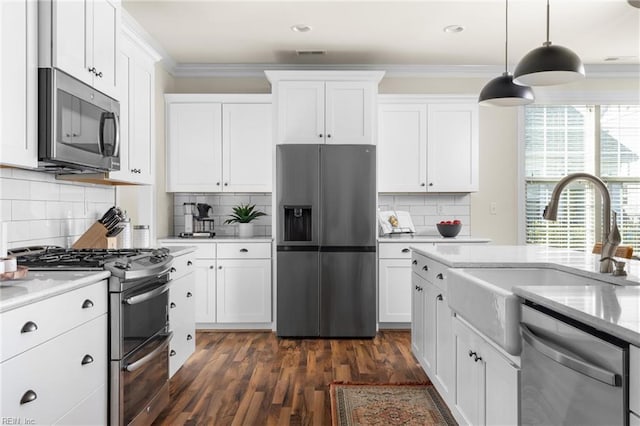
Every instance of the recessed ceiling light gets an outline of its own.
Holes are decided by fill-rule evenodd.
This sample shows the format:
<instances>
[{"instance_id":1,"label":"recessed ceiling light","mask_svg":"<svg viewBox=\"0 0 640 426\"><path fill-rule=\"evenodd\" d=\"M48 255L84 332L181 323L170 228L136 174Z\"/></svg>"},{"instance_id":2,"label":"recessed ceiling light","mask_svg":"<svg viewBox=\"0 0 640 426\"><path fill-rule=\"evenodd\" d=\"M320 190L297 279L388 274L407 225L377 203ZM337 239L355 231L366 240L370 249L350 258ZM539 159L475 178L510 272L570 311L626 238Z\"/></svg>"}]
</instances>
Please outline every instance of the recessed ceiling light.
<instances>
[{"instance_id":1,"label":"recessed ceiling light","mask_svg":"<svg viewBox=\"0 0 640 426\"><path fill-rule=\"evenodd\" d=\"M443 28L443 31L449 33L459 33L463 31L464 31L464 27L460 25L450 25Z\"/></svg>"},{"instance_id":2,"label":"recessed ceiling light","mask_svg":"<svg viewBox=\"0 0 640 426\"><path fill-rule=\"evenodd\" d=\"M312 30L312 27L308 25L304 24L298 24L290 26L290 29L295 32L302 32L300 33L308 32Z\"/></svg>"}]
</instances>

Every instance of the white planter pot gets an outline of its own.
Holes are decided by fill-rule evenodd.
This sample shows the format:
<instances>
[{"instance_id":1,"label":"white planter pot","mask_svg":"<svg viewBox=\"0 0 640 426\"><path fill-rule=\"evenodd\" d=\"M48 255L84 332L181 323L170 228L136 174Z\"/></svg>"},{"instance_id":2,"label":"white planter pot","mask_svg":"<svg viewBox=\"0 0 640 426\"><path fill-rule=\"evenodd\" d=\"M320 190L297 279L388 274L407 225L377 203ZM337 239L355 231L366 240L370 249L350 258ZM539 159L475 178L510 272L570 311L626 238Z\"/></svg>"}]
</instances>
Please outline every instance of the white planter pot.
<instances>
[{"instance_id":1,"label":"white planter pot","mask_svg":"<svg viewBox=\"0 0 640 426\"><path fill-rule=\"evenodd\" d=\"M253 236L254 230L254 225L251 223L239 223L238 226L238 236L241 238L248 238Z\"/></svg>"}]
</instances>

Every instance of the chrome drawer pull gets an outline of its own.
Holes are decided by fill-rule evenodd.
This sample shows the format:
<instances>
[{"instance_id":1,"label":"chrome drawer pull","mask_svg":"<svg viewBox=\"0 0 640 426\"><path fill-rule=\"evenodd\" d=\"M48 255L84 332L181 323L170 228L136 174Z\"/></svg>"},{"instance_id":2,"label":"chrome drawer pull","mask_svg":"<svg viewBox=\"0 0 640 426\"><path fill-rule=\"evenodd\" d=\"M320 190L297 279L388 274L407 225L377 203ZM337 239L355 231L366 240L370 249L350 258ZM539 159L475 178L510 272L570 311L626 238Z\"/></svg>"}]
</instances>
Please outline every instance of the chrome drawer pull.
<instances>
[{"instance_id":1,"label":"chrome drawer pull","mask_svg":"<svg viewBox=\"0 0 640 426\"><path fill-rule=\"evenodd\" d=\"M86 299L83 303L82 305L82 309L86 309L91 308L95 305L94 304L90 299Z\"/></svg>"},{"instance_id":2,"label":"chrome drawer pull","mask_svg":"<svg viewBox=\"0 0 640 426\"><path fill-rule=\"evenodd\" d=\"M436 275L436 278L442 280L444 279L443 275L444 274L440 273Z\"/></svg>"},{"instance_id":3,"label":"chrome drawer pull","mask_svg":"<svg viewBox=\"0 0 640 426\"><path fill-rule=\"evenodd\" d=\"M176 305L173 301L172 303L171 301L170 308L172 308L172 309L176 307Z\"/></svg>"},{"instance_id":4,"label":"chrome drawer pull","mask_svg":"<svg viewBox=\"0 0 640 426\"><path fill-rule=\"evenodd\" d=\"M187 292L186 297L189 298L193 296L194 295L190 292Z\"/></svg>"},{"instance_id":5,"label":"chrome drawer pull","mask_svg":"<svg viewBox=\"0 0 640 426\"><path fill-rule=\"evenodd\" d=\"M240 252L245 253L249 252L248 251L248 249L244 248L240 249Z\"/></svg>"},{"instance_id":6,"label":"chrome drawer pull","mask_svg":"<svg viewBox=\"0 0 640 426\"><path fill-rule=\"evenodd\" d=\"M404 248L400 251L403 253L407 253L410 252L410 249L408 248Z\"/></svg>"},{"instance_id":7,"label":"chrome drawer pull","mask_svg":"<svg viewBox=\"0 0 640 426\"><path fill-rule=\"evenodd\" d=\"M92 356L88 354L86 354L83 358L81 362L81 365L84 365L89 364L94 362L94 360Z\"/></svg>"},{"instance_id":8,"label":"chrome drawer pull","mask_svg":"<svg viewBox=\"0 0 640 426\"><path fill-rule=\"evenodd\" d=\"M188 334L186 340L189 341L193 339L192 335L190 334Z\"/></svg>"},{"instance_id":9,"label":"chrome drawer pull","mask_svg":"<svg viewBox=\"0 0 640 426\"><path fill-rule=\"evenodd\" d=\"M413 265L417 265L418 261L417 263L417 260L413 260L412 263Z\"/></svg>"},{"instance_id":10,"label":"chrome drawer pull","mask_svg":"<svg viewBox=\"0 0 640 426\"><path fill-rule=\"evenodd\" d=\"M421 268L425 271L428 271L429 269L427 265L425 265Z\"/></svg>"},{"instance_id":11,"label":"chrome drawer pull","mask_svg":"<svg viewBox=\"0 0 640 426\"><path fill-rule=\"evenodd\" d=\"M477 354L477 353L471 350L468 351L468 356L471 357L476 356Z\"/></svg>"},{"instance_id":12,"label":"chrome drawer pull","mask_svg":"<svg viewBox=\"0 0 640 426\"><path fill-rule=\"evenodd\" d=\"M171 267L170 270L171 273L175 273L177 271L175 267Z\"/></svg>"},{"instance_id":13,"label":"chrome drawer pull","mask_svg":"<svg viewBox=\"0 0 640 426\"><path fill-rule=\"evenodd\" d=\"M443 299L443 298L442 294L438 294L440 295L436 296L436 300L438 301L442 301Z\"/></svg>"},{"instance_id":14,"label":"chrome drawer pull","mask_svg":"<svg viewBox=\"0 0 640 426\"><path fill-rule=\"evenodd\" d=\"M193 264L193 262L189 260L188 262L187 260L187 266L192 266Z\"/></svg>"},{"instance_id":15,"label":"chrome drawer pull","mask_svg":"<svg viewBox=\"0 0 640 426\"><path fill-rule=\"evenodd\" d=\"M176 351L172 349L170 352L169 356L174 356L176 355Z\"/></svg>"},{"instance_id":16,"label":"chrome drawer pull","mask_svg":"<svg viewBox=\"0 0 640 426\"><path fill-rule=\"evenodd\" d=\"M27 333L35 331L39 328L38 327L34 322L30 321L28 321L28 322L24 324L21 330L21 333Z\"/></svg>"},{"instance_id":17,"label":"chrome drawer pull","mask_svg":"<svg viewBox=\"0 0 640 426\"><path fill-rule=\"evenodd\" d=\"M149 362L154 358L163 352L168 346L172 337L173 337L173 332L170 332L167 336L166 340L162 345L158 347L148 354L133 363L125 365L123 369L129 372L135 371Z\"/></svg>"},{"instance_id":18,"label":"chrome drawer pull","mask_svg":"<svg viewBox=\"0 0 640 426\"><path fill-rule=\"evenodd\" d=\"M22 405L33 401L37 399L37 394L32 390L28 390L22 397L20 400L20 405Z\"/></svg>"},{"instance_id":19,"label":"chrome drawer pull","mask_svg":"<svg viewBox=\"0 0 640 426\"><path fill-rule=\"evenodd\" d=\"M158 287L150 291L137 295L124 299L122 303L124 304L131 305L143 302L151 299L155 297L160 295L169 290L170 282L160 287Z\"/></svg>"}]
</instances>

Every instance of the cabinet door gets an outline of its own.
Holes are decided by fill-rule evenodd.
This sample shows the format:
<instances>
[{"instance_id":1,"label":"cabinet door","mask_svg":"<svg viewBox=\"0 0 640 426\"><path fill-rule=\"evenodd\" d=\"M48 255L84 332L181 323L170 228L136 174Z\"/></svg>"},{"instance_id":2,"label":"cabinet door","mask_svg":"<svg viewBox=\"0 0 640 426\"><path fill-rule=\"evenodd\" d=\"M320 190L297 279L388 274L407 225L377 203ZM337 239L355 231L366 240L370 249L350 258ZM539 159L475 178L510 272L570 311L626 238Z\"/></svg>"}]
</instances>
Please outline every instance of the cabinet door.
<instances>
[{"instance_id":1,"label":"cabinet door","mask_svg":"<svg viewBox=\"0 0 640 426\"><path fill-rule=\"evenodd\" d=\"M197 259L194 261L195 281L195 323L212 323L216 321L216 284L215 259Z\"/></svg>"},{"instance_id":2,"label":"cabinet door","mask_svg":"<svg viewBox=\"0 0 640 426\"><path fill-rule=\"evenodd\" d=\"M442 105L428 105L428 148L427 157L428 191L437 192L469 192L478 190L478 115L477 104L442 104Z\"/></svg>"},{"instance_id":3,"label":"cabinet door","mask_svg":"<svg viewBox=\"0 0 640 426\"><path fill-rule=\"evenodd\" d=\"M112 97L117 98L117 75L118 39L120 36L120 14L119 5L116 1L104 0L92 0L88 3L93 10L92 15L86 15L92 17L91 23L87 27L87 35L92 37L91 44L87 43L87 50L91 49L88 54L91 65L96 70L93 82L95 88Z\"/></svg>"},{"instance_id":4,"label":"cabinet door","mask_svg":"<svg viewBox=\"0 0 640 426\"><path fill-rule=\"evenodd\" d=\"M412 349L414 354L418 360L422 360L424 352L424 317L425 319L423 290L426 283L424 279L415 273L412 273L412 293L411 332Z\"/></svg>"},{"instance_id":5,"label":"cabinet door","mask_svg":"<svg viewBox=\"0 0 640 426\"><path fill-rule=\"evenodd\" d=\"M131 174L129 145L131 140L131 130L130 121L132 100L130 98L130 79L131 69L135 61L134 56L133 46L125 42L122 46L118 63L119 84L118 88L119 92L120 112L119 122L120 126L120 170L108 173L111 178L126 181L133 181L134 177Z\"/></svg>"},{"instance_id":6,"label":"cabinet door","mask_svg":"<svg viewBox=\"0 0 640 426\"><path fill-rule=\"evenodd\" d=\"M304 81L283 81L278 84L278 130L277 143L285 143L300 144L307 143L311 144L324 143L325 132L324 127L324 82Z\"/></svg>"},{"instance_id":7,"label":"cabinet door","mask_svg":"<svg viewBox=\"0 0 640 426\"><path fill-rule=\"evenodd\" d=\"M325 121L326 143L335 144L374 144L373 131L374 84L370 82L326 82L325 91Z\"/></svg>"},{"instance_id":8,"label":"cabinet door","mask_svg":"<svg viewBox=\"0 0 640 426\"><path fill-rule=\"evenodd\" d=\"M37 3L25 0L19 1L0 1L0 94L0 164L25 167L37 167L37 142L36 138L37 124L37 43L36 35L37 29Z\"/></svg>"},{"instance_id":9,"label":"cabinet door","mask_svg":"<svg viewBox=\"0 0 640 426\"><path fill-rule=\"evenodd\" d=\"M423 284L420 286L424 289L421 292L424 299L424 354L423 359L428 373L434 374L436 370L436 331L437 327L436 304L436 296L438 293L438 289L432 284L430 282L423 279Z\"/></svg>"},{"instance_id":10,"label":"cabinet door","mask_svg":"<svg viewBox=\"0 0 640 426\"><path fill-rule=\"evenodd\" d=\"M482 350L482 356L485 369L485 420L484 424L489 425L516 425L519 421L519 374L520 370L501 355L486 342Z\"/></svg>"},{"instance_id":11,"label":"cabinet door","mask_svg":"<svg viewBox=\"0 0 640 426\"><path fill-rule=\"evenodd\" d=\"M138 58L131 68L130 78L131 84L130 89L131 93L130 118L129 122L131 138L129 142L129 169L135 183L154 184L153 168L154 152L152 141L152 128L153 122L152 118L153 98L153 65L143 60Z\"/></svg>"},{"instance_id":12,"label":"cabinet door","mask_svg":"<svg viewBox=\"0 0 640 426\"><path fill-rule=\"evenodd\" d=\"M379 106L378 161L378 192L426 192L427 156L427 106L412 104L384 104Z\"/></svg>"},{"instance_id":13,"label":"cabinet door","mask_svg":"<svg viewBox=\"0 0 640 426\"><path fill-rule=\"evenodd\" d=\"M222 323L262 323L271 321L271 271L269 259L243 259L241 260L218 260L217 279L217 322Z\"/></svg>"},{"instance_id":14,"label":"cabinet door","mask_svg":"<svg viewBox=\"0 0 640 426\"><path fill-rule=\"evenodd\" d=\"M194 295L195 275L192 271L172 281L169 296L170 305L169 316L169 325L174 334L170 344L169 370L170 378L182 366L195 349L195 310Z\"/></svg>"},{"instance_id":15,"label":"cabinet door","mask_svg":"<svg viewBox=\"0 0 640 426\"><path fill-rule=\"evenodd\" d=\"M379 259L379 322L411 322L411 268L410 261L406 259Z\"/></svg>"},{"instance_id":16,"label":"cabinet door","mask_svg":"<svg viewBox=\"0 0 640 426\"><path fill-rule=\"evenodd\" d=\"M93 67L92 58L87 55L92 54L92 49L89 45L91 34L93 28L91 24L92 18L92 0L81 0L77 1L52 1L53 23L53 63L58 68L92 86L94 74L89 69Z\"/></svg>"},{"instance_id":17,"label":"cabinet door","mask_svg":"<svg viewBox=\"0 0 640 426\"><path fill-rule=\"evenodd\" d=\"M272 124L273 118L271 104L224 104L222 108L223 114L222 124L223 132L222 136L223 170L223 190L231 192L271 192L272 172Z\"/></svg>"},{"instance_id":18,"label":"cabinet door","mask_svg":"<svg viewBox=\"0 0 640 426\"><path fill-rule=\"evenodd\" d=\"M454 402L458 412L462 417L460 423L471 425L483 425L484 411L484 365L481 359L476 360L476 356L481 356L480 353L483 342L470 330L459 321L454 319L453 324L453 333L455 348L456 376L455 395Z\"/></svg>"},{"instance_id":19,"label":"cabinet door","mask_svg":"<svg viewBox=\"0 0 640 426\"><path fill-rule=\"evenodd\" d=\"M222 174L221 162L222 150L221 103L169 103L167 110L168 117L167 166L167 192L221 192Z\"/></svg>"},{"instance_id":20,"label":"cabinet door","mask_svg":"<svg viewBox=\"0 0 640 426\"><path fill-rule=\"evenodd\" d=\"M453 314L446 301L446 292L440 291L436 291L435 299L436 323L435 339L436 341L435 364L435 377L441 386L444 399L449 401L449 396L455 383L455 376L454 347L452 329Z\"/></svg>"}]
</instances>

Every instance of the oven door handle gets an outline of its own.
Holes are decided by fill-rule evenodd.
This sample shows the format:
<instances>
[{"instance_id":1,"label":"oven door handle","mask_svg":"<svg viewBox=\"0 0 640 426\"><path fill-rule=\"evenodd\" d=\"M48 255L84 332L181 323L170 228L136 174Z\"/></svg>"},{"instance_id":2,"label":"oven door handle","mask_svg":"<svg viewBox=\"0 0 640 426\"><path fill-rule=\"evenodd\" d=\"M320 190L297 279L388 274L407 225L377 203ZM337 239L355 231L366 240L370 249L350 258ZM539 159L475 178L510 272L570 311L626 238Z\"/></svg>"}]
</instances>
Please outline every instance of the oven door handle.
<instances>
[{"instance_id":1,"label":"oven door handle","mask_svg":"<svg viewBox=\"0 0 640 426\"><path fill-rule=\"evenodd\" d=\"M522 336L525 341L532 346L532 348L556 362L581 374L604 383L613 387L617 387L621 386L621 377L617 374L589 363L579 358L575 355L569 352L561 350L550 343L535 335L527 325L521 323Z\"/></svg>"},{"instance_id":2,"label":"oven door handle","mask_svg":"<svg viewBox=\"0 0 640 426\"><path fill-rule=\"evenodd\" d=\"M147 292L126 298L122 302L123 304L132 305L140 303L146 301L164 293L168 291L171 283L168 282L163 285Z\"/></svg>"},{"instance_id":3,"label":"oven door handle","mask_svg":"<svg viewBox=\"0 0 640 426\"><path fill-rule=\"evenodd\" d=\"M129 372L132 372L137 370L148 363L154 358L164 351L168 346L173 336L173 332L169 332L165 341L163 344L135 362L124 366L123 369Z\"/></svg>"}]
</instances>

